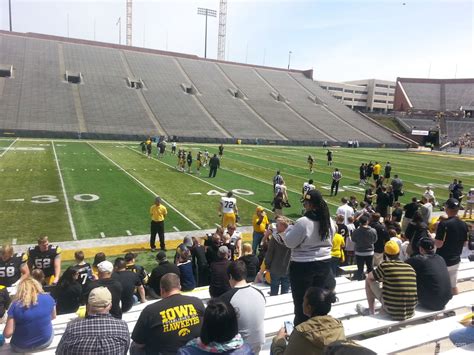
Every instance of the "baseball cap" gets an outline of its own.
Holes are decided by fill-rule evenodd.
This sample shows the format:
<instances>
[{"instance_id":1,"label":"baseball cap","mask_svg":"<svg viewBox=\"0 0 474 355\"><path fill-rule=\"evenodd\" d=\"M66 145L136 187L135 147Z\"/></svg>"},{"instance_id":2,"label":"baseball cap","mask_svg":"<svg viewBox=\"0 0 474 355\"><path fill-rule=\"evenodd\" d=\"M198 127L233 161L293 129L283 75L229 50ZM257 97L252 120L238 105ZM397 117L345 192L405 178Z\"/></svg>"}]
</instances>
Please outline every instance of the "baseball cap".
<instances>
[{"instance_id":1,"label":"baseball cap","mask_svg":"<svg viewBox=\"0 0 474 355\"><path fill-rule=\"evenodd\" d=\"M129 262L130 261L136 258L137 256L138 255L131 252L128 253L126 253L124 257L125 261Z\"/></svg>"},{"instance_id":2,"label":"baseball cap","mask_svg":"<svg viewBox=\"0 0 474 355\"><path fill-rule=\"evenodd\" d=\"M114 268L112 263L110 261L104 260L106 261L103 261L97 265L98 271L102 273L106 272L108 273L112 273Z\"/></svg>"},{"instance_id":3,"label":"baseball cap","mask_svg":"<svg viewBox=\"0 0 474 355\"><path fill-rule=\"evenodd\" d=\"M106 307L111 304L112 300L112 296L109 290L105 287L97 287L92 290L89 295L88 300L88 305L92 306L93 307Z\"/></svg>"},{"instance_id":4,"label":"baseball cap","mask_svg":"<svg viewBox=\"0 0 474 355\"><path fill-rule=\"evenodd\" d=\"M459 201L457 199L453 198L449 198L445 203L445 207L449 209L458 209L459 207Z\"/></svg>"},{"instance_id":5,"label":"baseball cap","mask_svg":"<svg viewBox=\"0 0 474 355\"><path fill-rule=\"evenodd\" d=\"M167 260L166 252L162 250L158 252L156 256L156 260L158 260L160 262Z\"/></svg>"},{"instance_id":6,"label":"baseball cap","mask_svg":"<svg viewBox=\"0 0 474 355\"><path fill-rule=\"evenodd\" d=\"M193 246L193 242L191 236L187 235L188 236L185 236L183 240L183 244L187 247L191 247Z\"/></svg>"},{"instance_id":7,"label":"baseball cap","mask_svg":"<svg viewBox=\"0 0 474 355\"><path fill-rule=\"evenodd\" d=\"M385 254L390 255L395 255L399 254L400 250L399 246L397 242L393 240L389 240L386 244L385 242L384 250Z\"/></svg>"},{"instance_id":8,"label":"baseball cap","mask_svg":"<svg viewBox=\"0 0 474 355\"><path fill-rule=\"evenodd\" d=\"M323 200L321 193L317 190L310 190L305 196L305 201L307 201L314 204L318 203L322 200Z\"/></svg>"},{"instance_id":9,"label":"baseball cap","mask_svg":"<svg viewBox=\"0 0 474 355\"><path fill-rule=\"evenodd\" d=\"M257 212L261 212L264 211L264 208L261 206L257 206L256 209Z\"/></svg>"},{"instance_id":10,"label":"baseball cap","mask_svg":"<svg viewBox=\"0 0 474 355\"><path fill-rule=\"evenodd\" d=\"M432 238L424 237L420 239L418 243L418 246L422 247L423 249L429 251L434 250L435 244L434 240Z\"/></svg>"}]
</instances>

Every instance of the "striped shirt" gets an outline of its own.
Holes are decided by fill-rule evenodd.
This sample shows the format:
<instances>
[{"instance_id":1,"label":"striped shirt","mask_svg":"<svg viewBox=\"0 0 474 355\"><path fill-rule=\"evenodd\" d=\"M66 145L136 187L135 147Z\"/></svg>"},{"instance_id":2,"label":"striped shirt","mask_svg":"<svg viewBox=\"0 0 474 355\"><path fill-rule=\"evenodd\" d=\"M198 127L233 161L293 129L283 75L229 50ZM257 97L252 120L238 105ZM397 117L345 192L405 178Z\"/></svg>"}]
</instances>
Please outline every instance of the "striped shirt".
<instances>
[{"instance_id":1,"label":"striped shirt","mask_svg":"<svg viewBox=\"0 0 474 355\"><path fill-rule=\"evenodd\" d=\"M337 181L341 179L342 177L342 176L341 172L337 171L335 171L332 173L332 177L334 181L335 180Z\"/></svg>"},{"instance_id":2,"label":"striped shirt","mask_svg":"<svg viewBox=\"0 0 474 355\"><path fill-rule=\"evenodd\" d=\"M383 282L382 296L384 308L393 319L398 321L405 320L412 317L417 303L417 291L416 274L413 268L409 265L399 260L383 261L373 272L374 277L376 281Z\"/></svg>"}]
</instances>

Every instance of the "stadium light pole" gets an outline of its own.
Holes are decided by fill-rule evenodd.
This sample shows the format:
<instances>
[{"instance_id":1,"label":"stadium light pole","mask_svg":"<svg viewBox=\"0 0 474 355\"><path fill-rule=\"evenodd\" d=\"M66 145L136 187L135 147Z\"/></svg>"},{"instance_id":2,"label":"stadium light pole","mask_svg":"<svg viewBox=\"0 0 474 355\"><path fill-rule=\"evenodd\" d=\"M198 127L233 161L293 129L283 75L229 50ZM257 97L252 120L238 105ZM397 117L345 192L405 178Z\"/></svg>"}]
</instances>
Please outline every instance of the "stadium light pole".
<instances>
[{"instance_id":1,"label":"stadium light pole","mask_svg":"<svg viewBox=\"0 0 474 355\"><path fill-rule=\"evenodd\" d=\"M9 0L9 29L11 33L12 31L12 19L11 4L11 0Z\"/></svg>"},{"instance_id":2,"label":"stadium light pole","mask_svg":"<svg viewBox=\"0 0 474 355\"><path fill-rule=\"evenodd\" d=\"M207 32L208 16L215 17L217 17L217 11L215 10L210 9L206 8L198 8L197 11L198 15L204 15L205 17L205 41L204 58L207 58Z\"/></svg>"},{"instance_id":3,"label":"stadium light pole","mask_svg":"<svg viewBox=\"0 0 474 355\"><path fill-rule=\"evenodd\" d=\"M289 51L288 60L288 70L290 70L291 57L292 51Z\"/></svg>"}]
</instances>

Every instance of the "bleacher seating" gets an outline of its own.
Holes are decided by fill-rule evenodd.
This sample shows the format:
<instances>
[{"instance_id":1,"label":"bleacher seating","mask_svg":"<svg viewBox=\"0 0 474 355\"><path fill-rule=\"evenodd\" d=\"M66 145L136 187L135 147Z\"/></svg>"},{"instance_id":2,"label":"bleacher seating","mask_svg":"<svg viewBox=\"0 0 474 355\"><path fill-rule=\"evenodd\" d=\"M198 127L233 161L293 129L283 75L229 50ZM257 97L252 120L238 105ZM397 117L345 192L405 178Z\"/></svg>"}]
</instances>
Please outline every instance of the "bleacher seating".
<instances>
[{"instance_id":1,"label":"bleacher seating","mask_svg":"<svg viewBox=\"0 0 474 355\"><path fill-rule=\"evenodd\" d=\"M458 141L459 137L467 133L470 133L471 137L474 137L474 122L472 121L449 120L446 120L447 132L447 139L451 141L456 142Z\"/></svg>"},{"instance_id":2,"label":"bleacher seating","mask_svg":"<svg viewBox=\"0 0 474 355\"><path fill-rule=\"evenodd\" d=\"M180 84L190 84L184 74L180 71L175 58L166 56L155 56L127 51L123 51L132 71L136 77L143 78L146 88L143 92L146 98L148 103L164 128L169 135L183 135L183 131L187 130L192 131L193 136L198 137L213 137L223 135L219 128L214 125L194 99L192 95L187 95L182 88Z\"/></svg>"},{"instance_id":3,"label":"bleacher seating","mask_svg":"<svg viewBox=\"0 0 474 355\"><path fill-rule=\"evenodd\" d=\"M433 119L425 119L405 118L400 118L400 120L401 120L413 129L423 130L427 130L436 129L438 125L437 121Z\"/></svg>"},{"instance_id":4,"label":"bleacher seating","mask_svg":"<svg viewBox=\"0 0 474 355\"><path fill-rule=\"evenodd\" d=\"M144 135L174 135L192 140L241 139L254 142L258 139L264 142L320 142L325 141L341 143L357 139L360 143L378 146L382 143L403 147L402 141L393 137L391 133L347 108L329 95L316 92L318 86L301 72L293 72L294 78L282 69L259 69L246 65L219 63L192 56L42 35L0 32L0 66L13 66L13 77L0 77L0 130L41 136L92 137L140 139ZM73 80L68 82L66 72ZM131 86L131 82L141 84Z\"/></svg>"},{"instance_id":5,"label":"bleacher seating","mask_svg":"<svg viewBox=\"0 0 474 355\"><path fill-rule=\"evenodd\" d=\"M286 136L291 139L300 139L304 138L308 139L331 140L331 137L322 134L300 118L287 107L284 103L276 101L271 95L272 89L266 85L262 85L262 81L255 72L245 67L235 65L219 64L222 69L229 77L247 96L247 103L268 122ZM299 130L294 128L299 126Z\"/></svg>"},{"instance_id":6,"label":"bleacher seating","mask_svg":"<svg viewBox=\"0 0 474 355\"><path fill-rule=\"evenodd\" d=\"M343 321L346 337L353 338L365 334L372 334L378 331L386 331L398 326L428 319L444 312L460 309L470 304L474 298L474 291L463 292L451 300L443 311L427 311L417 306L415 317L403 322L394 321L383 315L360 317L356 311L356 303L366 303L364 281L350 281L343 277L337 277L336 282L336 291L338 300L333 306L330 314ZM283 295L268 297L269 286L260 284L253 284L262 291L267 298L265 318L265 331L267 338L266 344L261 354L267 354L271 343L271 339L282 326L284 321L293 319L293 303L291 293ZM451 328L443 327L444 332L436 327L423 324L411 326L410 330L420 335L415 339L410 340L403 336L402 330L384 335L378 336L382 341L384 351L376 351L381 354L390 349L406 349L430 341L435 341L447 337ZM69 321L76 318L76 314L65 314L57 317L53 322L55 333L55 339L49 348L39 354L54 354L55 349ZM129 330L132 331L141 311L148 305L156 301L148 301L147 303L134 306L131 310L123 315L123 319L128 323ZM458 275L458 282L474 279L474 263L465 261L461 263ZM202 287L188 293L187 294L206 300L210 298L207 287ZM377 347L377 342L374 337L360 342L365 346L372 348ZM439 324L457 327L452 317ZM9 354L9 345L0 347L0 355ZM437 329L431 336L427 329ZM386 342L384 337L392 340ZM376 303L378 309L381 305Z\"/></svg>"},{"instance_id":7,"label":"bleacher seating","mask_svg":"<svg viewBox=\"0 0 474 355\"><path fill-rule=\"evenodd\" d=\"M357 128L358 135L349 137L348 139L356 139L363 143L368 141L367 135L373 140L374 140L386 143L394 143L398 141L389 131L373 123L359 114L353 111L333 97L328 91L321 88L317 82L311 80L307 80L301 75L292 72L291 76L316 97L326 105L328 109L339 117L352 127Z\"/></svg>"},{"instance_id":8,"label":"bleacher seating","mask_svg":"<svg viewBox=\"0 0 474 355\"><path fill-rule=\"evenodd\" d=\"M63 48L65 69L75 72L82 72L84 83L78 86L84 115L87 119L86 125L87 131L102 133L119 133L127 131L133 134L151 134L156 132L156 128L147 116L145 110L139 101L136 90L129 88L126 83L125 71L118 51L110 49L80 45L64 44Z\"/></svg>"},{"instance_id":9,"label":"bleacher seating","mask_svg":"<svg viewBox=\"0 0 474 355\"><path fill-rule=\"evenodd\" d=\"M403 87L412 104L414 108L428 108L434 111L440 111L441 109L440 99L441 95L441 85L438 83L417 83L403 82Z\"/></svg>"}]
</instances>

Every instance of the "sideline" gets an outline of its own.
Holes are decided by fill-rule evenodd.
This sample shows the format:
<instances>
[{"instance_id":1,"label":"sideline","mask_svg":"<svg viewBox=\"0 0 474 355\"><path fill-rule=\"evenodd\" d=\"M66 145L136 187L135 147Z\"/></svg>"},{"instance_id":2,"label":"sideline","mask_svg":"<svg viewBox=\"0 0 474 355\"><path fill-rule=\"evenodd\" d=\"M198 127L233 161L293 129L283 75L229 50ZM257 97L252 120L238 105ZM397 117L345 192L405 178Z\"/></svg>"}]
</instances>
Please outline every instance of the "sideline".
<instances>
[{"instance_id":1,"label":"sideline","mask_svg":"<svg viewBox=\"0 0 474 355\"><path fill-rule=\"evenodd\" d=\"M68 198L66 191L65 186L58 159L55 147L53 140L51 140L52 147L57 168L59 176L63 194L65 201L66 208L69 222L73 239L77 241L77 235L75 226L73 220Z\"/></svg>"},{"instance_id":2,"label":"sideline","mask_svg":"<svg viewBox=\"0 0 474 355\"><path fill-rule=\"evenodd\" d=\"M19 139L18 136L0 155L0 158L4 156L10 149Z\"/></svg>"},{"instance_id":3,"label":"sideline","mask_svg":"<svg viewBox=\"0 0 474 355\"><path fill-rule=\"evenodd\" d=\"M89 142L86 143L90 146L97 152L102 156L108 160L118 168L125 173L135 181L135 182L155 196L158 196L158 194L149 188L143 183L127 171L117 163L103 153L92 144ZM163 202L187 221L191 223L192 225L198 229L202 229L202 228L182 213L169 203L163 199L162 200Z\"/></svg>"}]
</instances>

